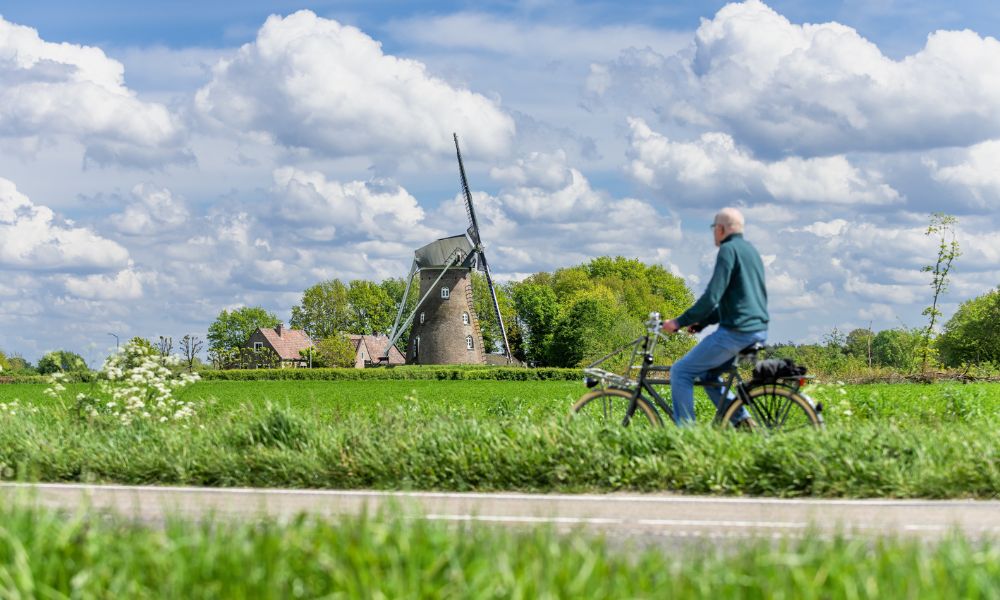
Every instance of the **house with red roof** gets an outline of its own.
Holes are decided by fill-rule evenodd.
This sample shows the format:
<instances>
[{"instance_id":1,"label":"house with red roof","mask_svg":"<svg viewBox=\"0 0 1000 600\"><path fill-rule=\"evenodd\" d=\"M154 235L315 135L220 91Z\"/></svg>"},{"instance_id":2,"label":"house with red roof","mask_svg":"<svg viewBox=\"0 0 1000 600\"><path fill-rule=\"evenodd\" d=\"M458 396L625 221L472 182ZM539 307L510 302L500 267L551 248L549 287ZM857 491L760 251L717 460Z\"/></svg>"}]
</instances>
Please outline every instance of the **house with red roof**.
<instances>
[{"instance_id":1,"label":"house with red roof","mask_svg":"<svg viewBox=\"0 0 1000 600\"><path fill-rule=\"evenodd\" d=\"M374 363L378 363L384 352L389 340L388 336L383 334L373 335L359 335L353 334L348 337L355 349L355 368L364 368ZM390 348L388 366L405 365L405 358L395 345Z\"/></svg>"},{"instance_id":2,"label":"house with red roof","mask_svg":"<svg viewBox=\"0 0 1000 600\"><path fill-rule=\"evenodd\" d=\"M273 350L278 356L281 367L307 367L311 366L307 357L303 356L304 352L315 345L304 331L287 328L280 324L274 328L258 328L249 338L244 347L256 350L267 348ZM388 335L350 335L349 338L355 350L354 368L363 368L378 363L389 341ZM389 353L389 366L405 364L405 358L394 344Z\"/></svg>"},{"instance_id":3,"label":"house with red roof","mask_svg":"<svg viewBox=\"0 0 1000 600\"><path fill-rule=\"evenodd\" d=\"M303 351L313 347L314 343L304 331L286 328L283 324L279 325L273 328L258 328L250 337L244 347L258 350L269 348L277 354L281 367L310 367L308 358L303 357Z\"/></svg>"}]
</instances>

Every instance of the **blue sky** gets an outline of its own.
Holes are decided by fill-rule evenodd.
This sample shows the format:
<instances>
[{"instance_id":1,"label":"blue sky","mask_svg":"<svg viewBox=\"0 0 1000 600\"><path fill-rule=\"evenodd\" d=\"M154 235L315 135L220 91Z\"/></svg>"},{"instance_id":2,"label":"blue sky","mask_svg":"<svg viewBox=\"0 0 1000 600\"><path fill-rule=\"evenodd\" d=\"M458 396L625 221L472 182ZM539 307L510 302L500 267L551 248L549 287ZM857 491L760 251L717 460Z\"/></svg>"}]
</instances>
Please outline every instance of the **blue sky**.
<instances>
[{"instance_id":1,"label":"blue sky","mask_svg":"<svg viewBox=\"0 0 1000 600\"><path fill-rule=\"evenodd\" d=\"M68 347L96 364L107 354L110 330L121 337L202 334L220 309L259 303L287 320L303 289L323 279L403 277L413 249L429 239L464 229L450 144L451 131L460 133L496 275L509 281L610 253L661 263L701 292L715 253L704 227L719 207L737 204L748 214L748 233L767 260L775 340L816 341L833 328L918 326L930 289L920 267L933 259L933 242L922 234L931 211L956 213L963 249L944 311L1000 283L1000 79L993 74L1000 59L1000 15L989 3L898 0L695 2L524 2L90 2L0 3L0 349L36 360L46 350Z\"/></svg>"},{"instance_id":2,"label":"blue sky","mask_svg":"<svg viewBox=\"0 0 1000 600\"><path fill-rule=\"evenodd\" d=\"M387 21L468 11L485 12L503 17L538 18L552 22L588 25L644 23L671 30L693 30L701 17L710 17L727 2L555 2L465 2L352 0L328 2L247 1L238 3L214 1L132 2L124 1L70 2L66 1L7 2L0 9L7 20L35 27L47 39L58 39L88 45L133 46L163 45L175 48L194 46L223 47L247 41L269 14L287 14L303 8L375 32ZM824 22L834 20L852 27L896 56L919 49L928 33L938 29L972 29L987 35L996 35L1000 14L991 2L970 0L942 3L923 0L850 0L832 1L775 0L768 5L795 22Z\"/></svg>"}]
</instances>

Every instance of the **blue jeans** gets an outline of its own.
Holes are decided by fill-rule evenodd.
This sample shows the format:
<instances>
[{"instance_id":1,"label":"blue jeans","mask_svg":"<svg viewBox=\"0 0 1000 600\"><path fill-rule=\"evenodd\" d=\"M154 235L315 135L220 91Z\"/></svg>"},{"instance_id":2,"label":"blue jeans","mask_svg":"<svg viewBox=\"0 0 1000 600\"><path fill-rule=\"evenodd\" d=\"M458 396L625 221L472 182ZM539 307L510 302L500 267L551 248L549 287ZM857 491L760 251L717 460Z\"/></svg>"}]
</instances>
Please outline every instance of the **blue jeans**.
<instances>
[{"instance_id":1,"label":"blue jeans","mask_svg":"<svg viewBox=\"0 0 1000 600\"><path fill-rule=\"evenodd\" d=\"M671 367L670 376L674 418L675 422L679 425L695 421L693 382L697 379L718 381L720 385L705 387L706 392L717 408L722 406L722 396L723 382L718 373L730 366L740 350L756 342L765 342L768 331L744 332L720 327L702 340L690 351ZM748 417L746 410L742 409L731 419L734 424ZM733 397L731 392L729 398Z\"/></svg>"}]
</instances>

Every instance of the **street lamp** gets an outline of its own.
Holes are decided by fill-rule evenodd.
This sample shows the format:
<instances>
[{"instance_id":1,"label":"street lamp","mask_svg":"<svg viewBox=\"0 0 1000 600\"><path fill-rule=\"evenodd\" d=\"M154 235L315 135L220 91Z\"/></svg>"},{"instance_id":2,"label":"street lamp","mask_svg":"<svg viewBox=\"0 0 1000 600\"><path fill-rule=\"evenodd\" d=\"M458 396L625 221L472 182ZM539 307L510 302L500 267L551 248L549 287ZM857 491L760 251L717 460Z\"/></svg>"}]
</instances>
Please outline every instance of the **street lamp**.
<instances>
[{"instance_id":1,"label":"street lamp","mask_svg":"<svg viewBox=\"0 0 1000 600\"><path fill-rule=\"evenodd\" d=\"M108 333L108 335L112 336L115 338L116 342L116 350L120 349L119 348L119 336L113 333Z\"/></svg>"}]
</instances>

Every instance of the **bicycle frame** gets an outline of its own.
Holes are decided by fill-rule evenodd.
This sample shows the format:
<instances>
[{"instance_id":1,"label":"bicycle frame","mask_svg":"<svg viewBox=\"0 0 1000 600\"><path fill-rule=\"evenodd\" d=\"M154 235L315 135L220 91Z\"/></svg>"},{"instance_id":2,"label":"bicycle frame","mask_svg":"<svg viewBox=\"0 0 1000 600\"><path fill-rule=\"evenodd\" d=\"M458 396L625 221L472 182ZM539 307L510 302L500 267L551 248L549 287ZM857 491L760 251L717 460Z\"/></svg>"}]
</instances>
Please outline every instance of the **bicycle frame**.
<instances>
[{"instance_id":1,"label":"bicycle frame","mask_svg":"<svg viewBox=\"0 0 1000 600\"><path fill-rule=\"evenodd\" d=\"M660 339L665 337L659 330L659 315L651 315L645 334L596 361L584 369L588 387L594 387L598 381L611 383L609 387L631 391L631 398L622 422L622 426L627 426L638 407L639 398L646 392L650 404L662 420L661 412L672 420L673 410L653 386L658 385L669 385L670 379L651 377L651 374L668 373L671 367L667 365L654 365L654 356L657 343ZM746 403L750 401L747 387L738 370L739 363L747 357L739 354L729 367L713 372L713 377L729 375L723 382L703 380L694 382L695 387L722 387L722 395L727 401L716 407L715 423L719 421L732 402L738 397ZM599 368L601 364L631 347L632 351L625 373L621 375ZM641 355L642 363L636 366L635 359ZM638 368L638 376L634 379L630 376ZM735 398L729 399L732 392L736 394Z\"/></svg>"}]
</instances>

